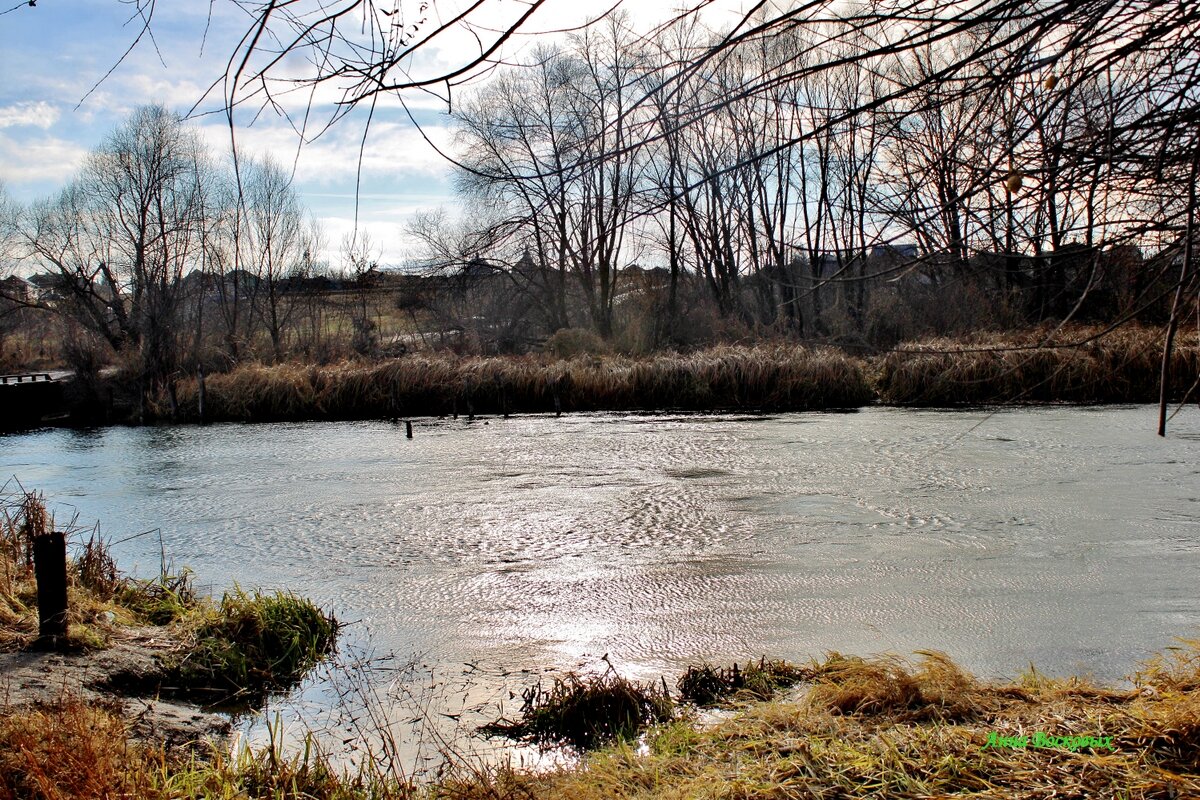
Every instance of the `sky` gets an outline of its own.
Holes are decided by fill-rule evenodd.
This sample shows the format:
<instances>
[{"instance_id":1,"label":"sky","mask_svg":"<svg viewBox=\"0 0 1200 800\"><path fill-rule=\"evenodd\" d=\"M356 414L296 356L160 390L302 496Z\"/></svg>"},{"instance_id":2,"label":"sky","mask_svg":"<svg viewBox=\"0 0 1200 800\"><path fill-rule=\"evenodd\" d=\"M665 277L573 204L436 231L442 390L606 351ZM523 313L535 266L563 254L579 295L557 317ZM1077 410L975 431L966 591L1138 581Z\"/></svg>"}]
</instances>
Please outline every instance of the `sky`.
<instances>
[{"instance_id":1,"label":"sky","mask_svg":"<svg viewBox=\"0 0 1200 800\"><path fill-rule=\"evenodd\" d=\"M145 38L121 61L142 26L134 0L37 0L35 7L16 0L0 0L0 177L13 197L23 203L56 194L78 170L86 156L139 105L158 102L185 115L217 153L228 153L230 137L227 121L220 113L221 89L205 99L206 91L224 76L227 63L254 20L230 0L157 0L152 21L152 38ZM398 101L391 98L375 108L360 168L359 152L367 116L363 109L344 118L304 147L287 119L268 110L252 120L247 112L237 122L238 151L248 154L268 153L294 170L295 187L325 231L325 258L336 263L343 238L357 230L367 234L382 265L402 265L408 255L403 226L417 212L444 207L455 212L452 167L427 144ZM550 0L525 23L526 34L510 42L504 54L509 61L561 29L577 25L607 10L616 0ZM405 100L427 136L441 147L452 147L452 129L444 100L421 93L408 93ZM422 50L423 60L411 66L417 73L458 63L476 47L463 31ZM626 0L624 7L639 27L660 21L693 0ZM486 0L484 24L500 24L524 12L522 0ZM432 0L430 16L454 14L465 0ZM338 95L331 90L317 94L315 112L328 116ZM281 101L294 115L302 110L306 99L294 93ZM401 13L416 14L421 0L401 0Z\"/></svg>"}]
</instances>

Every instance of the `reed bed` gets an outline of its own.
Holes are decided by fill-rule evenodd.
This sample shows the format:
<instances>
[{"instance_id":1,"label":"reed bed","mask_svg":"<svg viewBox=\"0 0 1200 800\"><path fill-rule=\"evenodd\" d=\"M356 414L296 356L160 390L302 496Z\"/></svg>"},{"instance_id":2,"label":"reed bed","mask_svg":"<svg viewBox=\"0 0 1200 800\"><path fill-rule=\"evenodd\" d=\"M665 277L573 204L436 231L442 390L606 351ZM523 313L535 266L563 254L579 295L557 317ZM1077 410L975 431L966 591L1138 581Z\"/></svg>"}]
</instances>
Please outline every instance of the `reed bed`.
<instances>
[{"instance_id":1,"label":"reed bed","mask_svg":"<svg viewBox=\"0 0 1200 800\"><path fill-rule=\"evenodd\" d=\"M1163 330L1131 325L1110 332L1083 326L1004 333L983 333L957 339L933 339L903 345L891 352L863 360L833 348L809 348L796 345L721 346L687 354L663 353L643 358L582 355L565 361L542 356L467 357L421 353L383 361L355 361L325 366L297 364L247 365L206 379L205 421L328 420L424 416L591 411L795 411L858 407L875 402L905 406L938 406L998 404L1153 402L1158 399ZM1200 398L1200 335L1187 330L1176 337L1167 392L1172 401ZM186 379L177 386L178 420L198 421L198 389L195 379ZM170 414L165 396L152 409L162 419Z\"/></svg>"},{"instance_id":2,"label":"reed bed","mask_svg":"<svg viewBox=\"0 0 1200 800\"><path fill-rule=\"evenodd\" d=\"M351 362L329 366L282 365L241 367L227 374L210 376L206 382L205 419L213 421L269 421L307 419L345 419L414 416L588 411L685 410L703 411L728 409L795 410L855 407L871 401L873 394L866 377L865 363L835 350L783 345L756 347L720 347L687 355L663 354L643 359L582 357L560 362L544 357L461 358L445 355L416 354L381 362ZM198 392L194 378L178 386L179 407L184 420L196 420ZM156 408L165 415L165 402Z\"/></svg>"},{"instance_id":3,"label":"reed bed","mask_svg":"<svg viewBox=\"0 0 1200 800\"><path fill-rule=\"evenodd\" d=\"M1128 326L1103 334L1096 328L1072 327L1059 331L1037 330L1016 334L983 334L964 340L937 339L904 345L875 361L875 379L880 400L891 405L940 406L991 404L1076 403L1129 403L1158 401L1164 331L1160 329ZM1181 332L1174 344L1167 389L1170 400L1197 399L1196 382L1200 372L1200 338L1195 331Z\"/></svg>"}]
</instances>

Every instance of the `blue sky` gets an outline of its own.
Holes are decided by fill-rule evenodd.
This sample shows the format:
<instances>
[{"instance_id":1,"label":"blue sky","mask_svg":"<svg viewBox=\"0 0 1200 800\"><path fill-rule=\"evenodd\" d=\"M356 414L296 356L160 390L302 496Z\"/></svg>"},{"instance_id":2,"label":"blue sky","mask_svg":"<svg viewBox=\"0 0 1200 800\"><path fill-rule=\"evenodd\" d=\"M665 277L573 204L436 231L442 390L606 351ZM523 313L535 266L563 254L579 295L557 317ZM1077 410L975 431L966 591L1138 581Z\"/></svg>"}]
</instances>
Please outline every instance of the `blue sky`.
<instances>
[{"instance_id":1,"label":"blue sky","mask_svg":"<svg viewBox=\"0 0 1200 800\"><path fill-rule=\"evenodd\" d=\"M0 172L10 194L23 203L56 193L76 171L87 153L138 106L156 101L182 113L201 100L210 84L223 75L226 62L252 20L227 0L217 0L211 5L205 0L159 0L153 20L153 41L144 40L108 78L104 78L142 27L132 4L118 0L40 0L35 7L2 2L0 21ZM359 228L368 232L386 264L400 262L405 256L401 230L406 219L418 210L454 204L449 166L423 142L395 103L377 110L368 139L358 203ZM285 164L296 163L296 185L305 201L326 230L326 256L335 258L343 235L354 228L358 152L365 116L349 116L297 155L298 138L284 120L268 113L249 126L239 125L239 147L248 152L269 152ZM417 117L435 139L448 143L448 119L433 99L414 97ZM228 152L228 130L222 117L200 115L192 122L215 149ZM220 92L199 111L218 107Z\"/></svg>"},{"instance_id":2,"label":"blue sky","mask_svg":"<svg viewBox=\"0 0 1200 800\"><path fill-rule=\"evenodd\" d=\"M142 27L132 0L38 0L35 8L13 0L0 0L0 38L0 177L16 200L27 202L56 193L78 169L84 157L137 106L157 102L182 113L201 103L192 123L216 151L229 152L229 133L222 115L202 113L219 108L221 95L201 101L210 85L224 74L226 62L253 21L230 0L158 0L153 20L153 40L145 39L105 78ZM355 230L355 199L357 193L357 229L368 233L384 264L399 264L407 257L402 226L417 211L454 206L451 167L422 140L394 99L376 109L361 167L361 189L356 193L358 154L366 114L351 115L297 153L299 140L285 120L268 112L253 122L243 118L238 127L239 148L248 153L268 152L285 164L295 163L296 188L326 231L326 258L336 260L342 237ZM607 9L616 0L549 0L525 26L532 34L513 41L506 54L510 58L542 37L533 33L574 25ZM427 134L442 146L450 146L452 133L443 103L422 94L406 97ZM425 69L454 64L471 52L471 40L452 38L426 52ZM691 0L639 0L624 4L637 22L656 21ZM489 0L486 12L498 24L525 9L522 0ZM451 14L464 0L435 0L432 13ZM320 96L317 110L329 113L334 94Z\"/></svg>"}]
</instances>

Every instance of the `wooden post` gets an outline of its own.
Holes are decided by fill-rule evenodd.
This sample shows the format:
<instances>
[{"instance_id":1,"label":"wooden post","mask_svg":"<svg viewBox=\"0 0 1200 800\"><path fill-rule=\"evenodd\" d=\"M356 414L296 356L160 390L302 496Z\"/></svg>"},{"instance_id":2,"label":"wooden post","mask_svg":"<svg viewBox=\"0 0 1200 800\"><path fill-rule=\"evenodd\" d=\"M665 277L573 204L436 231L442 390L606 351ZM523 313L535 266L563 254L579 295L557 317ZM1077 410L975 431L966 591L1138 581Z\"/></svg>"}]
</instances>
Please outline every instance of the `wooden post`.
<instances>
[{"instance_id":1,"label":"wooden post","mask_svg":"<svg viewBox=\"0 0 1200 800\"><path fill-rule=\"evenodd\" d=\"M206 395L205 374L202 366L197 368L197 402L198 420L202 425L204 421Z\"/></svg>"},{"instance_id":2,"label":"wooden post","mask_svg":"<svg viewBox=\"0 0 1200 800\"><path fill-rule=\"evenodd\" d=\"M413 427L411 421L405 421L406 429L406 438L411 439L413 438Z\"/></svg>"},{"instance_id":3,"label":"wooden post","mask_svg":"<svg viewBox=\"0 0 1200 800\"><path fill-rule=\"evenodd\" d=\"M39 637L34 647L41 650L54 650L64 646L68 631L67 610L67 570L65 533L61 532L48 532L34 537L33 544L34 565L39 613Z\"/></svg>"},{"instance_id":4,"label":"wooden post","mask_svg":"<svg viewBox=\"0 0 1200 800\"><path fill-rule=\"evenodd\" d=\"M553 398L556 417L561 417L561 401L559 393L557 388L555 388L553 394Z\"/></svg>"},{"instance_id":5,"label":"wooden post","mask_svg":"<svg viewBox=\"0 0 1200 800\"><path fill-rule=\"evenodd\" d=\"M474 412L473 405L469 397L466 401L468 417L469 422L474 422Z\"/></svg>"}]
</instances>

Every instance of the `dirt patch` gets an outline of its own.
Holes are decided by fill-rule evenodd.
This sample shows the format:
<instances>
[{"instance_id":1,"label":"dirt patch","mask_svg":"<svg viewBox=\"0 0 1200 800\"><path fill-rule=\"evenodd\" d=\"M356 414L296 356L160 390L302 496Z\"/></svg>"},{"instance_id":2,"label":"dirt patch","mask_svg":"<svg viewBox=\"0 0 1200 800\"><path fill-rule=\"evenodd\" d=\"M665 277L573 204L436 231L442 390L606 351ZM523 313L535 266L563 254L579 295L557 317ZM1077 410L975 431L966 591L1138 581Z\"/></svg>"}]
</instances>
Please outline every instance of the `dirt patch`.
<instances>
[{"instance_id":1,"label":"dirt patch","mask_svg":"<svg viewBox=\"0 0 1200 800\"><path fill-rule=\"evenodd\" d=\"M145 689L157 684L160 672L159 657L179 646L166 627L136 627L122 629L113 635L112 646L106 649L66 653L0 652L0 713L7 713L20 707L52 704L65 697L119 704L133 738L150 743L178 747L205 741L222 741L230 734L231 724L228 716L181 702L146 695Z\"/></svg>"}]
</instances>

